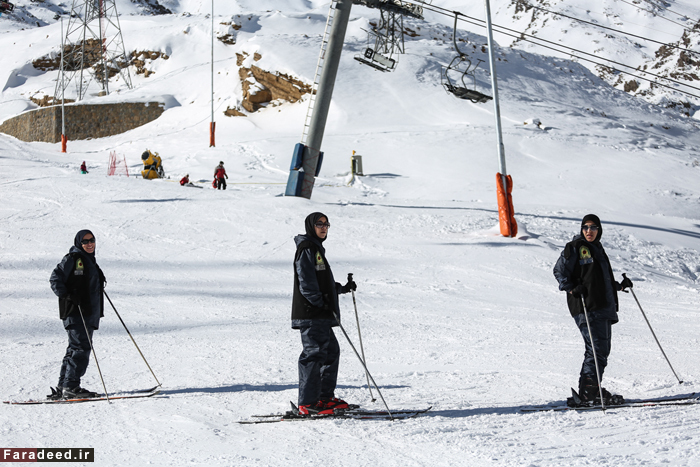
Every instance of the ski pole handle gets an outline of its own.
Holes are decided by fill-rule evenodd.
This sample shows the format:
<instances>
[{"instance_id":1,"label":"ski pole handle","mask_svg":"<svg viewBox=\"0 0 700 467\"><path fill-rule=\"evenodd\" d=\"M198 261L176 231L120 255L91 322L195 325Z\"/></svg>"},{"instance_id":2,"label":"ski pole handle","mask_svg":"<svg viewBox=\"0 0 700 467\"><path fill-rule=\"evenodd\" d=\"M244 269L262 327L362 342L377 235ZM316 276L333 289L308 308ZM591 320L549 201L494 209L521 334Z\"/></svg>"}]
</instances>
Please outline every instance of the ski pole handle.
<instances>
[{"instance_id":1,"label":"ski pole handle","mask_svg":"<svg viewBox=\"0 0 700 467\"><path fill-rule=\"evenodd\" d=\"M622 273L622 277L625 279L627 279L626 273ZM629 291L625 289L620 290L625 293L629 293Z\"/></svg>"},{"instance_id":2,"label":"ski pole handle","mask_svg":"<svg viewBox=\"0 0 700 467\"><path fill-rule=\"evenodd\" d=\"M348 273L348 281L352 281L352 279L353 273Z\"/></svg>"}]
</instances>

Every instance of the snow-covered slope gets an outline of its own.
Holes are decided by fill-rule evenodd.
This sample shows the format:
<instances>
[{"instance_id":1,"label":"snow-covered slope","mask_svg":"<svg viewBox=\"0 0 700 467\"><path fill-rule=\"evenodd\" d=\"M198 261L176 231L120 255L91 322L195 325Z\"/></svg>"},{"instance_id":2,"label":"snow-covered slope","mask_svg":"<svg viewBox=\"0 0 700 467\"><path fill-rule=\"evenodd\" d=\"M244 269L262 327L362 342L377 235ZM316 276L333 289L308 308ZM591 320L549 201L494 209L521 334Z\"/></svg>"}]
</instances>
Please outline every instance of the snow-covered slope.
<instances>
[{"instance_id":1,"label":"snow-covered slope","mask_svg":"<svg viewBox=\"0 0 700 467\"><path fill-rule=\"evenodd\" d=\"M627 90L654 103L680 108L683 103L692 115L700 103L697 82L700 71L700 41L697 34L700 29L700 9L697 2L681 0L668 1L646 0L633 1L619 0L580 1L512 0L507 2L492 2L496 27L495 39L502 44L538 53L551 54L568 59L572 57L617 88ZM483 4L478 1L465 6L462 2L448 0L434 5L450 10L460 11L478 20L483 19ZM444 16L432 14L430 18L447 24ZM520 31L527 36L519 36Z\"/></svg>"},{"instance_id":2,"label":"snow-covered slope","mask_svg":"<svg viewBox=\"0 0 700 467\"><path fill-rule=\"evenodd\" d=\"M323 145L325 162L311 200L283 197L292 148L300 138L306 102L270 106L246 117L225 117L222 111L241 102L236 53L261 54L257 67L311 80L328 5L320 1L224 3L218 23L241 21L235 45L215 44L217 148L208 148L210 23L208 1L160 1L173 15L145 16L125 13L120 19L128 49L166 51L170 59L154 61L151 76L134 75L135 87L101 99L163 99L170 108L155 122L115 137L69 142L69 154L60 154L58 144L24 143L0 134L0 348L3 371L0 388L3 400L43 396L55 382L66 341L47 279L80 228L91 228L97 237L97 258L107 277L109 295L163 385L161 396L147 400L53 406L0 406L0 437L3 447L94 447L98 465L634 465L645 464L696 465L700 438L700 407L645 408L603 413L520 413L519 406L563 400L577 381L584 346L550 270L564 245L576 232L582 216L593 211L603 220L603 240L617 277L626 272L683 385L678 385L631 296L621 293L620 323L613 327L613 347L604 385L630 399L698 392L698 365L700 245L700 140L696 121L616 90L582 66L530 50L499 49L498 71L508 171L513 176L518 238L498 236L494 177L498 169L492 105L468 104L446 94L440 84L440 67L451 60L449 19L410 24L420 35L409 40L396 72L385 75L357 64L374 11L354 6ZM250 426L235 423L254 414L284 411L296 397L299 333L290 329L293 236L303 230L303 217L316 210L326 213L332 225L326 248L337 280L355 274L358 308L368 365L391 409L434 406L428 415L402 422L326 421ZM0 34L0 121L31 107L28 95L54 88L55 73L31 70L31 60L57 49L60 25L56 24ZM109 391L153 386L153 379L112 310L107 309L94 345ZM361 365L339 333L342 351L338 396L372 409ZM170 179L152 181L106 175L110 151L125 156L131 173L138 172L143 150L159 151ZM230 182L225 193L209 188L215 164L225 160ZM351 150L362 155L366 175L347 185ZM357 343L351 298L342 296L343 325ZM93 360L82 384L100 391L100 380ZM205 189L183 188L176 182L186 172ZM480 30L460 33L476 45L485 42ZM478 87L488 93L488 74L477 71ZM76 168L85 159L91 174L80 176Z\"/></svg>"}]
</instances>

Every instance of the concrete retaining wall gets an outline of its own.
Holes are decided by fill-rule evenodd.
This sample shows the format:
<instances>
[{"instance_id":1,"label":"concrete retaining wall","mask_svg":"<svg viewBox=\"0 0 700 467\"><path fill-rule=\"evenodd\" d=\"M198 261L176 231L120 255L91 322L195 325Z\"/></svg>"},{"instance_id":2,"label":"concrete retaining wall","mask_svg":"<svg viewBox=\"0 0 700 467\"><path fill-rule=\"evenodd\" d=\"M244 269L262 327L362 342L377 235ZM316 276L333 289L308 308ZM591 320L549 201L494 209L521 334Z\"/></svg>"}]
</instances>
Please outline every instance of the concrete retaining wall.
<instances>
[{"instance_id":1,"label":"concrete retaining wall","mask_svg":"<svg viewBox=\"0 0 700 467\"><path fill-rule=\"evenodd\" d=\"M126 103L89 105L73 104L65 106L66 124L66 133L69 140L79 140L104 137L122 133L150 122L158 118L164 111L162 103L154 102L147 103ZM10 135L27 142L38 141L53 143L60 142L62 122L60 105L28 111L4 121L0 126L0 132Z\"/></svg>"}]
</instances>

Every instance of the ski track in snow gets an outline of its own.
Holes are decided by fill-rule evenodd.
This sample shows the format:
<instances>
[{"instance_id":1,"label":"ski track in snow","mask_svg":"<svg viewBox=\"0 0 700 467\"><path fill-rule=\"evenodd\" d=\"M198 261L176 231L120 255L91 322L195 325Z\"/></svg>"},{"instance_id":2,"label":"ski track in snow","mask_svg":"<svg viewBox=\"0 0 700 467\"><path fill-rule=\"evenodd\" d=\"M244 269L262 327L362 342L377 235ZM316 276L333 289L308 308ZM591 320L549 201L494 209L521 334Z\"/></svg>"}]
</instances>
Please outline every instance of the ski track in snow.
<instances>
[{"instance_id":1,"label":"ski track in snow","mask_svg":"<svg viewBox=\"0 0 700 467\"><path fill-rule=\"evenodd\" d=\"M695 371L700 365L700 208L697 123L609 88L579 65L529 52L504 49L499 68L505 143L520 234L511 240L498 234L494 178L497 166L492 107L468 104L447 96L439 85L439 66L451 59L450 43L423 36L411 39L395 73L381 75L356 63L351 56L363 50L370 10L354 7L324 140L325 162L311 200L282 197L292 149L299 136L307 101L265 109L246 118L226 118L220 112L239 101L235 52L261 53L260 66L311 79L327 7L320 1L290 2L281 13L272 2L233 1L219 14L248 16L234 46L218 45L217 148L207 148L208 90L192 82L209 83L208 55L197 52L208 39L208 7L198 0L162 0L162 5L192 14L147 18L158 34L142 29L140 16L123 15L122 26L133 50L167 50L171 59L157 64L152 78L134 77L136 88L125 95L155 99L169 96L179 102L150 124L111 138L70 142L67 156L55 144L21 142L0 133L0 353L4 369L0 387L3 400L41 397L55 384L66 341L48 278L81 228L91 228L97 237L97 258L108 280L107 292L163 385L161 395L148 399L53 406L0 406L1 447L94 447L98 465L270 465L423 466L698 465L700 406L652 407L601 412L521 413L519 407L563 400L577 383L584 348L552 273L552 266L587 212L601 215L604 243L618 281L626 271L657 335L684 384L678 385L630 294L620 294L620 322L613 327L613 347L603 384L628 398L656 397L700 391ZM323 420L254 425L236 423L255 414L286 412L297 394L298 333L290 329L293 243L308 212L326 212L332 225L326 247L337 282L352 272L358 285L356 299L369 368L391 409L434 407L427 414L404 421ZM104 318L93 340L108 391L151 387L155 382L107 301ZM1 70L26 66L26 49L13 46L20 37L33 44L31 58L51 51L45 35L58 36L58 24L0 35ZM371 403L361 365L338 330L342 354L337 396L369 408L383 409L380 399ZM131 174L140 171L140 154L147 147L160 153L169 179L151 181L106 175L109 151L125 155ZM3 91L2 103L52 86L53 73L41 73ZM341 296L342 322L354 343L358 343L352 299ZM224 159L230 187L224 192L210 189L213 167ZM350 151L363 155L365 174L348 186ZM93 359L82 384L92 390L103 391ZM186 172L205 189L182 188L177 182ZM535 116L542 120L542 129L522 123ZM450 30L428 22L432 35ZM89 175L77 173L81 160L88 162ZM0 110L0 119L14 114L9 105ZM478 42L483 31L463 32ZM486 87L488 75L479 73L478 84Z\"/></svg>"}]
</instances>

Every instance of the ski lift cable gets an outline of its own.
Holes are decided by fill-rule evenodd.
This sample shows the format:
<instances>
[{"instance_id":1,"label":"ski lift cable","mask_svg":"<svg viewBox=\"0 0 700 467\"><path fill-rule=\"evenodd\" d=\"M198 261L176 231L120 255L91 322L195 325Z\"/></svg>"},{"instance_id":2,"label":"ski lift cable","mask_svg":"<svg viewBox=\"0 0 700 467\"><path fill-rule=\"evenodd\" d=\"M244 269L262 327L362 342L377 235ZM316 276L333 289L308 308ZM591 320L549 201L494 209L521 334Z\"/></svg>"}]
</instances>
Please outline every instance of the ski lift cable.
<instances>
[{"instance_id":1,"label":"ski lift cable","mask_svg":"<svg viewBox=\"0 0 700 467\"><path fill-rule=\"evenodd\" d=\"M615 15L616 18L620 21L624 21L625 24L629 24L637 26L650 31L653 31L667 35L677 37L677 33L672 33L667 30L662 30L658 29L645 25L633 22L628 19L623 20L621 16ZM594 14L602 16L609 17L610 15L593 10L589 8L584 8L572 5L566 5L570 8L585 11L589 14ZM660 18L671 22L681 27L685 30L689 29L687 26L673 21L655 13L649 10L641 10L649 12ZM624 0L620 0L622 1L636 7L635 5L629 3Z\"/></svg>"},{"instance_id":2,"label":"ski lift cable","mask_svg":"<svg viewBox=\"0 0 700 467\"><path fill-rule=\"evenodd\" d=\"M588 21L550 10L530 4L527 5L532 8L536 9L560 16L600 28L616 32L622 34L665 46L694 54L700 55L700 52L674 45L642 36L626 32L613 28L605 26Z\"/></svg>"},{"instance_id":3,"label":"ski lift cable","mask_svg":"<svg viewBox=\"0 0 700 467\"><path fill-rule=\"evenodd\" d=\"M566 48L585 55L594 57L623 67L632 69L657 78L666 80L682 86L685 86L700 91L700 88L695 86L644 70L640 70L636 67L631 66L608 58L599 57L594 54L577 49L566 46L562 46ZM555 45L560 45L555 42L517 31L501 26L493 25L496 27L506 30L512 33L519 34L523 36L527 36L536 40Z\"/></svg>"},{"instance_id":4,"label":"ski lift cable","mask_svg":"<svg viewBox=\"0 0 700 467\"><path fill-rule=\"evenodd\" d=\"M510 37L519 38L524 41L561 53L568 53L571 57L602 66L607 66L615 71L628 75L653 84L657 86L667 88L673 91L697 98L700 98L700 96L683 90L677 89L670 85L664 84L628 71L623 71L618 68L607 65L598 61L576 55L576 54L556 48L558 47L598 58L601 60L617 64L624 67L637 70L637 68L608 59L602 58L586 52L539 38L530 35L497 25L492 25L496 28L500 28L513 32L495 31ZM665 77L641 70L637 71L680 85L700 90L699 88ZM476 18L469 17L461 13L459 15L469 19L460 19L463 21L481 27L485 27L484 21ZM425 8L431 11L448 16L445 9L436 6L436 9ZM534 39L552 44L557 47L550 46L525 38L526 35Z\"/></svg>"},{"instance_id":5,"label":"ski lift cable","mask_svg":"<svg viewBox=\"0 0 700 467\"><path fill-rule=\"evenodd\" d=\"M601 28L607 29L627 35L663 45L664 46L676 49L690 53L700 55L700 52L674 45L629 33L593 23L563 14L551 11L543 8L530 5L533 8L538 9L562 16L581 22ZM423 5L427 10L447 15L450 10L432 5ZM472 18L460 12L455 12L460 15L480 22L484 22L476 18ZM496 25L494 24L494 27L503 27ZM536 38L540 41L545 39ZM520 34L526 34L524 33L517 32Z\"/></svg>"},{"instance_id":6,"label":"ski lift cable","mask_svg":"<svg viewBox=\"0 0 700 467\"><path fill-rule=\"evenodd\" d=\"M613 60L601 57L597 57L596 55L533 36L512 30L513 33L508 33L501 31L496 31L507 36L521 39L532 44L562 53L568 53L571 57L575 58L599 65L609 67L615 71L629 75L640 79L693 97L700 98L698 95L677 89L672 86L660 83L651 79L643 77L629 71L625 71L598 61L579 56L570 52L566 52L556 48L559 47L597 58L601 60L640 72L678 85L700 90L700 88L666 77L642 70L636 68ZM545 45L526 38L521 36L528 36L538 41L542 41L554 45L555 47ZM508 28L494 25L496 27L508 30ZM475 23L471 23L481 26L484 26Z\"/></svg>"},{"instance_id":7,"label":"ski lift cable","mask_svg":"<svg viewBox=\"0 0 700 467\"><path fill-rule=\"evenodd\" d=\"M625 0L618 0L623 3L627 4L642 11L650 13L659 18L667 21L682 27L685 29L691 29L687 26L675 21L668 18L651 10L648 10ZM691 21L698 22L690 18L686 15L681 15L678 13L671 11L673 10L667 10L675 14L678 14L687 18Z\"/></svg>"},{"instance_id":8,"label":"ski lift cable","mask_svg":"<svg viewBox=\"0 0 700 467\"><path fill-rule=\"evenodd\" d=\"M700 22L700 20L698 19L691 18L686 14L680 13L675 11L668 8L666 8L666 11L668 11L677 15L687 18L691 21L696 23ZM644 0L644 1L653 5L649 0ZM665 3L665 5L668 5L668 3Z\"/></svg>"},{"instance_id":9,"label":"ski lift cable","mask_svg":"<svg viewBox=\"0 0 700 467\"><path fill-rule=\"evenodd\" d=\"M495 31L507 36L519 39L557 51L562 53L562 50L550 47L547 47L542 44L526 39L527 37L559 47L593 57L597 59L642 72L642 73L683 86L689 87L693 89L700 90L700 88L667 77L643 70L639 70L635 67L609 59L561 44L534 36L523 32L514 30L506 27L493 24L494 28L499 28L511 32L511 34L501 31ZM466 19L461 20L477 26L485 27L485 21L480 19L471 17L460 12L451 12L443 8L430 5L428 10L447 16L456 13ZM601 65L608 66L602 63L592 60L586 60ZM632 75L632 73L617 69L615 70ZM583 58L572 54L571 55L577 58ZM654 82L648 79L644 80Z\"/></svg>"},{"instance_id":10,"label":"ski lift cable","mask_svg":"<svg viewBox=\"0 0 700 467\"><path fill-rule=\"evenodd\" d=\"M661 83L646 77L641 76L631 72L622 70L588 58L578 56L574 54L569 54L574 58L592 63L597 65L606 66L613 70L650 83L655 85L661 87L696 98L700 99L700 95L678 89L668 84ZM656 75L641 70L637 70L668 81L695 89L699 88L692 86L672 80L672 79ZM552 47L529 40L526 41L544 48L560 52L562 51ZM502 32L500 33L514 37L518 37L514 35ZM623 66L631 68L630 66L621 64Z\"/></svg>"}]
</instances>

